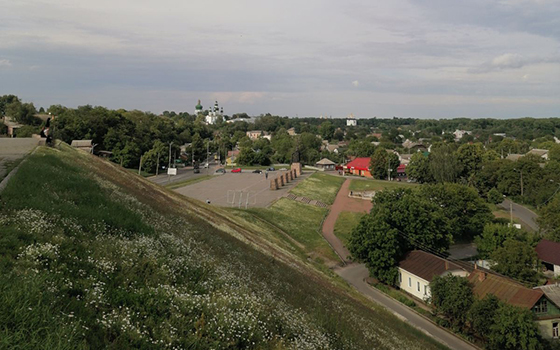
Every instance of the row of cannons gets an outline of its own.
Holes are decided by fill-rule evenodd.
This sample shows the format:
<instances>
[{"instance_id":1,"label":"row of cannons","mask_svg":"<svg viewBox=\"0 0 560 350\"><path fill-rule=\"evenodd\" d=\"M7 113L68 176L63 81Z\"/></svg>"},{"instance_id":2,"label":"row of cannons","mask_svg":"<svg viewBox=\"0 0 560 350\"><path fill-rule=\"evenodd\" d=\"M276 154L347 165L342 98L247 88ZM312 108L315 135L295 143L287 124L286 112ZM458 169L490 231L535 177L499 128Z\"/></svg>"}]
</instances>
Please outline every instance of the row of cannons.
<instances>
[{"instance_id":1,"label":"row of cannons","mask_svg":"<svg viewBox=\"0 0 560 350\"><path fill-rule=\"evenodd\" d=\"M270 180L270 189L273 190L277 190L283 186L288 184L291 180L292 181L301 175L301 165L297 164L292 164L292 166L290 170L273 179Z\"/></svg>"}]
</instances>

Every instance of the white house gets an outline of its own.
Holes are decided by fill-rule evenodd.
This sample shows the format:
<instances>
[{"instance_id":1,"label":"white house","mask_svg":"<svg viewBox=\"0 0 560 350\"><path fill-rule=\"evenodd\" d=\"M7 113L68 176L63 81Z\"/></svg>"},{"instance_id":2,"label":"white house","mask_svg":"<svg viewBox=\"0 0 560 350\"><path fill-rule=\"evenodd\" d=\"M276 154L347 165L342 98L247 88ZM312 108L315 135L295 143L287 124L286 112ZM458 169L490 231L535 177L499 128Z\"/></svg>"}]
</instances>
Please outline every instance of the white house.
<instances>
[{"instance_id":1,"label":"white house","mask_svg":"<svg viewBox=\"0 0 560 350\"><path fill-rule=\"evenodd\" d=\"M415 250L408 253L398 264L398 277L397 286L402 290L421 300L426 301L431 295L430 289L429 285L435 276L441 276L449 274L457 275L465 278L469 273L463 268L456 264L426 252L418 250Z\"/></svg>"},{"instance_id":2,"label":"white house","mask_svg":"<svg viewBox=\"0 0 560 350\"><path fill-rule=\"evenodd\" d=\"M535 155L545 160L548 160L548 150L544 149L538 149L534 148L536 149L532 149L526 154L528 155L530 154Z\"/></svg>"},{"instance_id":3,"label":"white house","mask_svg":"<svg viewBox=\"0 0 560 350\"><path fill-rule=\"evenodd\" d=\"M473 132L469 131L456 129L456 131L452 133L455 137L455 140L458 141L462 139L464 135L469 135Z\"/></svg>"}]
</instances>

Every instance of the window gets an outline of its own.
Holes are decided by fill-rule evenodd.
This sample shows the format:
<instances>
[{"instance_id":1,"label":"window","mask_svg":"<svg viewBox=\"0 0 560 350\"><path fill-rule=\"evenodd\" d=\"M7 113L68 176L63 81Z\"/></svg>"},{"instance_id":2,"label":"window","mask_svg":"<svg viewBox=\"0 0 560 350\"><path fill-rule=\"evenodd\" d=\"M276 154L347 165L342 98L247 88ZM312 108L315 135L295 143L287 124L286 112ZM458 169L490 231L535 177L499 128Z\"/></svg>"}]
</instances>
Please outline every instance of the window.
<instances>
[{"instance_id":1,"label":"window","mask_svg":"<svg viewBox=\"0 0 560 350\"><path fill-rule=\"evenodd\" d=\"M408 284L410 288L411 286L411 279L409 276L408 280Z\"/></svg>"},{"instance_id":2,"label":"window","mask_svg":"<svg viewBox=\"0 0 560 350\"><path fill-rule=\"evenodd\" d=\"M399 272L399 283L402 283L402 274L403 273Z\"/></svg>"},{"instance_id":3,"label":"window","mask_svg":"<svg viewBox=\"0 0 560 350\"><path fill-rule=\"evenodd\" d=\"M424 285L424 295L428 295L428 285Z\"/></svg>"},{"instance_id":4,"label":"window","mask_svg":"<svg viewBox=\"0 0 560 350\"><path fill-rule=\"evenodd\" d=\"M417 289L419 293L420 291L420 284L421 283L417 282Z\"/></svg>"},{"instance_id":5,"label":"window","mask_svg":"<svg viewBox=\"0 0 560 350\"><path fill-rule=\"evenodd\" d=\"M555 338L559 338L559 324L558 322L554 322L553 324L552 322L552 337Z\"/></svg>"},{"instance_id":6,"label":"window","mask_svg":"<svg viewBox=\"0 0 560 350\"><path fill-rule=\"evenodd\" d=\"M537 313L547 313L548 309L547 308L547 300L545 299L543 299L534 307L534 311Z\"/></svg>"}]
</instances>

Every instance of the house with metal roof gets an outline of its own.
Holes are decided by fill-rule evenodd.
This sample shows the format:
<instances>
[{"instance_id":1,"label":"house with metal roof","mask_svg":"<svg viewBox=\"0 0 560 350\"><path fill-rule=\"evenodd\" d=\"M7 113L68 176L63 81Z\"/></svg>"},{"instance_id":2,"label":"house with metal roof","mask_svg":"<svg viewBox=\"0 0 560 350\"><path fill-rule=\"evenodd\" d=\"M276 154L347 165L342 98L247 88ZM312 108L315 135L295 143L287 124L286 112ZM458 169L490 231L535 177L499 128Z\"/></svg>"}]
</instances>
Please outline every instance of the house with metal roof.
<instances>
[{"instance_id":1,"label":"house with metal roof","mask_svg":"<svg viewBox=\"0 0 560 350\"><path fill-rule=\"evenodd\" d=\"M353 160L345 165L345 172L354 175L362 176L367 177L372 177L370 170L371 157L358 157Z\"/></svg>"},{"instance_id":2,"label":"house with metal roof","mask_svg":"<svg viewBox=\"0 0 560 350\"><path fill-rule=\"evenodd\" d=\"M544 239L542 239L535 248L538 257L542 262L547 271L555 277L560 276L560 243Z\"/></svg>"},{"instance_id":3,"label":"house with metal roof","mask_svg":"<svg viewBox=\"0 0 560 350\"><path fill-rule=\"evenodd\" d=\"M318 168L319 168L324 171L334 171L335 169L336 163L332 161L327 158L323 158L314 165Z\"/></svg>"},{"instance_id":4,"label":"house with metal roof","mask_svg":"<svg viewBox=\"0 0 560 350\"><path fill-rule=\"evenodd\" d=\"M468 275L468 272L464 267L429 253L419 250L414 250L407 253L403 259L398 264L399 277L396 285L402 290L421 300L427 300L431 295L430 284L435 276L443 276L449 274L465 277Z\"/></svg>"},{"instance_id":5,"label":"house with metal roof","mask_svg":"<svg viewBox=\"0 0 560 350\"><path fill-rule=\"evenodd\" d=\"M545 294L546 298L552 303L550 305L546 304L546 316L541 316L539 320L537 321L542 334L548 338L560 339L559 325L560 323L560 283L553 284L537 287L536 288L541 290Z\"/></svg>"}]
</instances>

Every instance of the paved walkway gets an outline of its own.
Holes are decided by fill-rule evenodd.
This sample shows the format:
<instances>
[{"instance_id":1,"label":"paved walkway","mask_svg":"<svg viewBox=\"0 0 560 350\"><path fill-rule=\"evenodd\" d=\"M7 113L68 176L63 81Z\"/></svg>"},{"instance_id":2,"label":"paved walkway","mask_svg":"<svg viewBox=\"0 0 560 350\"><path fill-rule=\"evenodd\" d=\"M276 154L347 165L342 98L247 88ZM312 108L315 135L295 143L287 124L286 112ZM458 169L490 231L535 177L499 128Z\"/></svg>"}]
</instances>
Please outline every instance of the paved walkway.
<instances>
[{"instance_id":1,"label":"paved walkway","mask_svg":"<svg viewBox=\"0 0 560 350\"><path fill-rule=\"evenodd\" d=\"M349 193L349 188L351 180L346 180L341 187L337 195L329 213L323 224L322 233L324 237L330 244L342 259L345 263L350 262L349 257L350 253L338 238L334 235L334 227L339 214L344 211L368 213L372 207L372 202L359 199L348 197Z\"/></svg>"},{"instance_id":2,"label":"paved walkway","mask_svg":"<svg viewBox=\"0 0 560 350\"><path fill-rule=\"evenodd\" d=\"M7 163L12 162L20 158L22 158L27 154L31 152L38 144L39 139L29 138L0 138L0 180L6 176L6 167Z\"/></svg>"},{"instance_id":3,"label":"paved walkway","mask_svg":"<svg viewBox=\"0 0 560 350\"><path fill-rule=\"evenodd\" d=\"M361 293L375 302L381 305L391 312L398 318L406 322L445 345L452 349L463 350L477 350L471 344L446 331L412 310L369 285L365 280L369 276L369 272L364 264L351 263L349 259L350 253L338 238L334 234L334 226L341 211L362 212L366 213L371 210L372 206L371 202L360 199L348 198L349 190L350 180L346 180L341 187L333 204L330 212L323 225L322 231L323 235L335 250L339 256L343 257L344 262L349 264L334 271L353 286Z\"/></svg>"}]
</instances>

